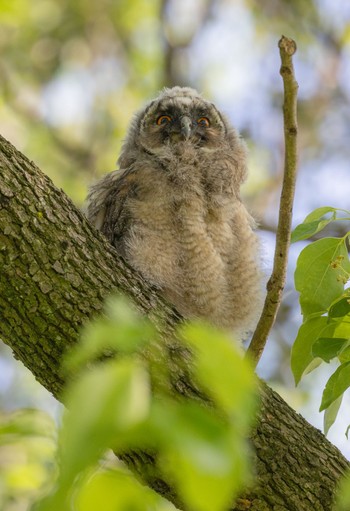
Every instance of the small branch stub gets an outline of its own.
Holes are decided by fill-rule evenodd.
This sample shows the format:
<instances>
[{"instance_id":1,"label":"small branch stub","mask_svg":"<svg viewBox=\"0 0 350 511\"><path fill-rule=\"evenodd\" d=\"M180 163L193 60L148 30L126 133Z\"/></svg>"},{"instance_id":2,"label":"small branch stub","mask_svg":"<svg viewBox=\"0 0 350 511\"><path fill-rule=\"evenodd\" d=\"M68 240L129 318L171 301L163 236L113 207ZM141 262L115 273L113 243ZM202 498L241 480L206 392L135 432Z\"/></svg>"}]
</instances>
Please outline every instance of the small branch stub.
<instances>
[{"instance_id":1,"label":"small branch stub","mask_svg":"<svg viewBox=\"0 0 350 511\"><path fill-rule=\"evenodd\" d=\"M282 35L281 39L279 40L278 45L279 49L285 53L286 55L293 56L297 50L297 46L294 40L286 37Z\"/></svg>"},{"instance_id":2,"label":"small branch stub","mask_svg":"<svg viewBox=\"0 0 350 511\"><path fill-rule=\"evenodd\" d=\"M295 79L292 58L297 48L296 43L292 39L282 36L278 44L280 50L281 64L280 73L283 79L284 91L284 102L283 107L285 147L284 175L280 203L279 214L273 270L267 285L267 294L261 316L248 349L248 355L257 366L267 341L268 336L275 321L280 304L285 283L291 232L292 214L295 188L297 165L297 97L298 84Z\"/></svg>"}]
</instances>

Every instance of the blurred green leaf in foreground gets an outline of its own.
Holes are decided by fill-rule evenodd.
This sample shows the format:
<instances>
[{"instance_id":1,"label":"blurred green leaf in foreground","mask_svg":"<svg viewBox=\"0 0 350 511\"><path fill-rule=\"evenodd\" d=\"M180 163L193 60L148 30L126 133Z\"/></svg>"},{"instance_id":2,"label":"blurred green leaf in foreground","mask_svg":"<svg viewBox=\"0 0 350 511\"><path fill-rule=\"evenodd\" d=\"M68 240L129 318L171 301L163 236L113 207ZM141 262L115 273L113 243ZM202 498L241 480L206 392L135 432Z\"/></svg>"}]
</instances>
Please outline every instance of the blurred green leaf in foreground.
<instances>
[{"instance_id":1,"label":"blurred green leaf in foreground","mask_svg":"<svg viewBox=\"0 0 350 511\"><path fill-rule=\"evenodd\" d=\"M251 479L251 458L247 438L255 416L257 400L257 387L253 371L231 339L221 332L200 323L182 325L178 336L185 350L191 354L191 377L207 400L206 406L202 401L173 395L167 367L167 353L164 343L145 318L141 317L125 299L118 298L108 302L105 316L90 324L82 334L82 343L67 357L66 368L78 375L67 389L65 400L68 409L59 432L58 453L60 471L55 485L47 497L36 504L35 511L92 510L102 502L105 510L161 510L174 509L173 505L142 485L116 460L108 458L108 448L118 452L136 449L154 453L162 477L174 487L181 501L190 509L201 511L224 511L233 503L238 494Z\"/></svg>"}]
</instances>

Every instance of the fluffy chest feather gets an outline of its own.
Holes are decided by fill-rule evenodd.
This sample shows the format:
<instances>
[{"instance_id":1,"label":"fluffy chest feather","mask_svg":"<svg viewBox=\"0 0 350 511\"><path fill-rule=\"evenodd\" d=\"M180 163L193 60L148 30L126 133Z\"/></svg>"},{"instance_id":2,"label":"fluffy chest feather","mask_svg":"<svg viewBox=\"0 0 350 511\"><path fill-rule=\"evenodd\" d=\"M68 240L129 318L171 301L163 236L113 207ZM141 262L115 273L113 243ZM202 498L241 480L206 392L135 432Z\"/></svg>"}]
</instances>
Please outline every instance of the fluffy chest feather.
<instances>
[{"instance_id":1,"label":"fluffy chest feather","mask_svg":"<svg viewBox=\"0 0 350 511\"><path fill-rule=\"evenodd\" d=\"M152 169L144 173L142 186L137 196L129 201L128 205L132 218L131 227L126 242L127 256L131 263L135 267L157 286L173 288L180 294L179 285L186 277L189 265L196 267L196 273L200 271L203 279L211 279L215 266L222 274L229 254L233 249L234 239L231 224L235 214L236 202L231 191L227 190L223 193L216 189L214 194L212 187L201 173L192 166L183 164L179 173L179 166L174 173L170 170L161 174L157 173L157 182Z\"/></svg>"}]
</instances>

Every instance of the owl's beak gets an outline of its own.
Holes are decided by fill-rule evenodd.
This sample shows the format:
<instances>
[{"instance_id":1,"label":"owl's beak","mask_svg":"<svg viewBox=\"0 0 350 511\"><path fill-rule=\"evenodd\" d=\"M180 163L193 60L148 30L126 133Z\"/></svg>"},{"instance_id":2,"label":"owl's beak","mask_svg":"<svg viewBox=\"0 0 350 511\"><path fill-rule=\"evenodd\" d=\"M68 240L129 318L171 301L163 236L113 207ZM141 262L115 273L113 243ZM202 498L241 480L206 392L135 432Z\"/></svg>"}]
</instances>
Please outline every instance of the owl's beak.
<instances>
[{"instance_id":1,"label":"owl's beak","mask_svg":"<svg viewBox=\"0 0 350 511\"><path fill-rule=\"evenodd\" d=\"M192 122L191 118L185 115L186 116L181 117L181 134L185 137L183 138L188 139L191 133L192 126Z\"/></svg>"}]
</instances>

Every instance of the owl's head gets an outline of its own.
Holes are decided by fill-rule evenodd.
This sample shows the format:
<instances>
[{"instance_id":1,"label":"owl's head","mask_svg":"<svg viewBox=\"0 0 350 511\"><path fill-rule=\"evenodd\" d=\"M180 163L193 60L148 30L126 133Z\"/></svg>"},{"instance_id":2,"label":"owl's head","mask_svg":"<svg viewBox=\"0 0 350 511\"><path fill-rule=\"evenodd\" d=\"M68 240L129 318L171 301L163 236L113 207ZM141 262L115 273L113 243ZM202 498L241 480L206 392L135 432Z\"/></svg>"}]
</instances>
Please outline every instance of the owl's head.
<instances>
[{"instance_id":1,"label":"owl's head","mask_svg":"<svg viewBox=\"0 0 350 511\"><path fill-rule=\"evenodd\" d=\"M223 118L213 104L203 99L195 90L188 88L175 87L171 89L166 89L145 108L139 119L139 140L142 146L156 154L162 151L163 146L174 147L184 142L194 144L198 149L215 150L221 140L224 140L227 132L227 127Z\"/></svg>"},{"instance_id":2,"label":"owl's head","mask_svg":"<svg viewBox=\"0 0 350 511\"><path fill-rule=\"evenodd\" d=\"M214 158L219 150L222 157L224 153L232 155L236 154L237 160L245 160L245 147L236 131L212 103L204 99L198 92L191 88L177 86L170 89L166 88L160 93L158 97L147 104L133 119L119 161L120 167L125 168L131 165L140 155L140 149L157 158L167 158L174 154L180 155L184 148L192 148L201 153L207 158L211 154ZM241 170L242 179L245 174L245 170Z\"/></svg>"}]
</instances>

